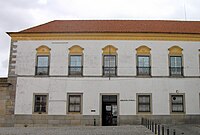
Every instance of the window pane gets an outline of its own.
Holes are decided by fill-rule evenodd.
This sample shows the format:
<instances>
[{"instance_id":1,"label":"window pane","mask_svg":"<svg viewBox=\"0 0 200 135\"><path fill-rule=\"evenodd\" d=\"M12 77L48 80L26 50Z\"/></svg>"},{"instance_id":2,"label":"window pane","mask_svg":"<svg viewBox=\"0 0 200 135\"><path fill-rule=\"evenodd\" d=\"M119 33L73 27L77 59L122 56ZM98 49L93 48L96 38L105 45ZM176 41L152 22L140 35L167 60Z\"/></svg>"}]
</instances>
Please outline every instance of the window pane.
<instances>
[{"instance_id":1,"label":"window pane","mask_svg":"<svg viewBox=\"0 0 200 135\"><path fill-rule=\"evenodd\" d=\"M40 67L48 67L48 63L50 63L48 61L49 57L47 56L38 56L38 60L37 63L38 61L37 66Z\"/></svg>"},{"instance_id":2,"label":"window pane","mask_svg":"<svg viewBox=\"0 0 200 135\"><path fill-rule=\"evenodd\" d=\"M170 66L173 67L182 67L182 57L180 56L171 56L170 59Z\"/></svg>"},{"instance_id":3,"label":"window pane","mask_svg":"<svg viewBox=\"0 0 200 135\"><path fill-rule=\"evenodd\" d=\"M81 67L82 65L82 56L81 55L79 56L70 56L70 66L77 67Z\"/></svg>"},{"instance_id":4,"label":"window pane","mask_svg":"<svg viewBox=\"0 0 200 135\"><path fill-rule=\"evenodd\" d=\"M183 112L184 111L183 104L183 96L181 95L173 95L171 96L172 108L172 112Z\"/></svg>"},{"instance_id":5,"label":"window pane","mask_svg":"<svg viewBox=\"0 0 200 135\"><path fill-rule=\"evenodd\" d=\"M69 68L69 75L82 75L82 55L75 56L71 55L70 57L70 61L69 65L70 63Z\"/></svg>"},{"instance_id":6,"label":"window pane","mask_svg":"<svg viewBox=\"0 0 200 135\"><path fill-rule=\"evenodd\" d=\"M116 56L114 55L105 55L104 58L104 63L103 74L106 75L116 75Z\"/></svg>"},{"instance_id":7,"label":"window pane","mask_svg":"<svg viewBox=\"0 0 200 135\"><path fill-rule=\"evenodd\" d=\"M45 95L35 95L35 101L34 108L34 112L46 112L46 110L47 96Z\"/></svg>"},{"instance_id":8,"label":"window pane","mask_svg":"<svg viewBox=\"0 0 200 135\"><path fill-rule=\"evenodd\" d=\"M170 74L173 75L183 75L183 74L182 71L183 73L182 62L182 57L180 56L171 56L170 59Z\"/></svg>"},{"instance_id":9,"label":"window pane","mask_svg":"<svg viewBox=\"0 0 200 135\"><path fill-rule=\"evenodd\" d=\"M42 112L46 112L46 106L42 106L41 111Z\"/></svg>"},{"instance_id":10,"label":"window pane","mask_svg":"<svg viewBox=\"0 0 200 135\"><path fill-rule=\"evenodd\" d=\"M48 67L37 67L37 73L35 74L40 75L48 75Z\"/></svg>"},{"instance_id":11,"label":"window pane","mask_svg":"<svg viewBox=\"0 0 200 135\"><path fill-rule=\"evenodd\" d=\"M115 60L116 56L112 55L107 55L105 56L104 57L104 67L115 67L116 65L116 58Z\"/></svg>"},{"instance_id":12,"label":"window pane","mask_svg":"<svg viewBox=\"0 0 200 135\"><path fill-rule=\"evenodd\" d=\"M49 67L49 56L38 56L37 59L36 74L37 75L48 75Z\"/></svg>"},{"instance_id":13,"label":"window pane","mask_svg":"<svg viewBox=\"0 0 200 135\"><path fill-rule=\"evenodd\" d=\"M148 96L139 96L139 103L150 103L150 97Z\"/></svg>"},{"instance_id":14,"label":"window pane","mask_svg":"<svg viewBox=\"0 0 200 135\"><path fill-rule=\"evenodd\" d=\"M150 112L150 106L148 105L139 105L138 111L141 112Z\"/></svg>"},{"instance_id":15,"label":"window pane","mask_svg":"<svg viewBox=\"0 0 200 135\"><path fill-rule=\"evenodd\" d=\"M74 111L76 112L80 112L80 105L75 105L75 107Z\"/></svg>"},{"instance_id":16,"label":"window pane","mask_svg":"<svg viewBox=\"0 0 200 135\"><path fill-rule=\"evenodd\" d=\"M80 104L81 101L80 96L76 96L78 97L75 97L75 103L76 103Z\"/></svg>"},{"instance_id":17,"label":"window pane","mask_svg":"<svg viewBox=\"0 0 200 135\"><path fill-rule=\"evenodd\" d=\"M75 102L75 97L71 96L70 97L70 104L74 104Z\"/></svg>"},{"instance_id":18,"label":"window pane","mask_svg":"<svg viewBox=\"0 0 200 135\"><path fill-rule=\"evenodd\" d=\"M80 112L81 108L80 110L81 106L81 95L69 95L69 112Z\"/></svg>"},{"instance_id":19,"label":"window pane","mask_svg":"<svg viewBox=\"0 0 200 135\"><path fill-rule=\"evenodd\" d=\"M149 58L150 60L149 56L138 56L138 67L150 67L150 63Z\"/></svg>"},{"instance_id":20,"label":"window pane","mask_svg":"<svg viewBox=\"0 0 200 135\"><path fill-rule=\"evenodd\" d=\"M137 69L137 75L150 75L150 69L151 71L150 64L150 57L148 56L137 56L137 64L138 62Z\"/></svg>"},{"instance_id":21,"label":"window pane","mask_svg":"<svg viewBox=\"0 0 200 135\"><path fill-rule=\"evenodd\" d=\"M69 112L74 112L74 105L70 105L69 108Z\"/></svg>"},{"instance_id":22,"label":"window pane","mask_svg":"<svg viewBox=\"0 0 200 135\"><path fill-rule=\"evenodd\" d=\"M172 110L174 112L183 112L183 105L173 105Z\"/></svg>"},{"instance_id":23,"label":"window pane","mask_svg":"<svg viewBox=\"0 0 200 135\"><path fill-rule=\"evenodd\" d=\"M183 97L181 96L172 96L172 103L181 103L182 105L183 101Z\"/></svg>"},{"instance_id":24,"label":"window pane","mask_svg":"<svg viewBox=\"0 0 200 135\"><path fill-rule=\"evenodd\" d=\"M138 95L138 112L150 112L150 95Z\"/></svg>"}]
</instances>

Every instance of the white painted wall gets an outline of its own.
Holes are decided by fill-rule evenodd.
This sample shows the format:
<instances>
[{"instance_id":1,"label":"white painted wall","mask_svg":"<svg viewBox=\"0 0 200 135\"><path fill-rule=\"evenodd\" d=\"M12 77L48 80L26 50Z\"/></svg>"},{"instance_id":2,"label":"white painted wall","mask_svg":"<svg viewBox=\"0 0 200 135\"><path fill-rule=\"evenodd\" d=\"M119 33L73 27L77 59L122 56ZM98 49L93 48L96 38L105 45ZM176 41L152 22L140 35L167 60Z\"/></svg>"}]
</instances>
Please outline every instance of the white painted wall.
<instances>
[{"instance_id":1,"label":"white painted wall","mask_svg":"<svg viewBox=\"0 0 200 135\"><path fill-rule=\"evenodd\" d=\"M106 46L111 44L118 48L117 64L118 68L118 75L132 76L136 75L136 48L142 45L145 45L151 48L151 56L152 76L169 76L168 62L169 64L168 53L168 49L172 46L177 45L183 48L183 52L184 74L186 76L200 76L199 69L199 53L198 49L200 49L200 42L195 42L173 41L134 41L126 40L122 41L106 40L98 41L100 40L71 40L69 41L18 41L16 71L18 75L35 75L36 53L36 48L42 45L46 45L51 48L50 69L50 75L68 75L68 50L71 46L75 45L79 45L84 48L84 60L83 64L84 68L84 75L89 75L93 76L102 75L102 48Z\"/></svg>"},{"instance_id":2,"label":"white painted wall","mask_svg":"<svg viewBox=\"0 0 200 135\"><path fill-rule=\"evenodd\" d=\"M33 93L48 93L49 97L48 114L55 115L65 115L67 106L67 93L83 93L83 115L99 115L100 110L100 93L118 93L120 99L132 99L136 100L136 93L152 93L153 114L158 115L170 115L169 104L169 93L175 93L177 89L181 93L185 93L186 103L186 114L200 114L199 101L200 86L199 71L199 56L200 42L172 41L142 41L120 40L122 41L114 40L72 40L68 41L19 41L17 42L16 75L29 75L29 77L17 77L17 86L16 97L15 114L32 114L33 102ZM136 76L136 48L142 45L145 45L151 48L151 56L152 76L159 76L161 77L151 78L123 77L109 79L102 77L93 77L71 78L65 76L68 75L68 48L74 45L79 45L84 48L84 60L83 64L84 68L83 74L89 76L102 76L102 48L111 44L118 48L117 64L118 68L118 76ZM168 54L168 48L175 45L177 45L183 48L184 71L184 75L194 77L192 78L172 78L166 77L169 75ZM65 77L35 77L36 49L41 45L45 45L51 48L50 69L50 75L61 76ZM120 101L119 106L120 108L119 115L136 115L136 101ZM96 113L91 113L92 108L96 110Z\"/></svg>"},{"instance_id":3,"label":"white painted wall","mask_svg":"<svg viewBox=\"0 0 200 135\"><path fill-rule=\"evenodd\" d=\"M15 110L15 114L32 114L33 100L33 93L49 93L49 103L48 114L53 115L66 115L67 104L67 93L83 93L83 115L99 115L100 103L100 93L119 93L119 100L128 99L136 100L136 93L152 93L152 97L153 115L170 115L169 103L170 105L169 97L169 93L176 93L176 89L180 93L185 93L186 114L199 114L199 99L200 87L199 78L178 78L180 79L172 78L111 78L111 81L107 78L76 78L54 77L49 78L31 77L18 77L17 86ZM120 101L119 104L120 110L119 115L136 115L136 101ZM91 113L92 108L96 110L96 113Z\"/></svg>"}]
</instances>

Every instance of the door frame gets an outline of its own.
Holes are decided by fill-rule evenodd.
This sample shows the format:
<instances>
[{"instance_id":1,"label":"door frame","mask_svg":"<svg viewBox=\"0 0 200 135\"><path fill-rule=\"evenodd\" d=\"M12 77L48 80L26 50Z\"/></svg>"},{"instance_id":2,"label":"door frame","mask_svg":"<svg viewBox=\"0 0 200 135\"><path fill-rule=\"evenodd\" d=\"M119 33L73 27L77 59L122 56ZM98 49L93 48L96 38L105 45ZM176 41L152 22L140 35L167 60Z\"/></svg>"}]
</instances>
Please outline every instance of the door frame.
<instances>
[{"instance_id":1,"label":"door frame","mask_svg":"<svg viewBox=\"0 0 200 135\"><path fill-rule=\"evenodd\" d=\"M100 112L99 110L100 114L100 124L102 127L102 96L105 95L112 95L110 96L114 95L117 96L117 113L118 111L117 116L117 126L119 126L120 122L119 121L120 119L119 118L120 114L119 116L119 111L120 109L119 110L120 106L119 102L120 104L119 100L120 102L119 97L120 94L118 93L100 93L100 99L99 104L100 102L99 106L100 104L99 108Z\"/></svg>"}]
</instances>

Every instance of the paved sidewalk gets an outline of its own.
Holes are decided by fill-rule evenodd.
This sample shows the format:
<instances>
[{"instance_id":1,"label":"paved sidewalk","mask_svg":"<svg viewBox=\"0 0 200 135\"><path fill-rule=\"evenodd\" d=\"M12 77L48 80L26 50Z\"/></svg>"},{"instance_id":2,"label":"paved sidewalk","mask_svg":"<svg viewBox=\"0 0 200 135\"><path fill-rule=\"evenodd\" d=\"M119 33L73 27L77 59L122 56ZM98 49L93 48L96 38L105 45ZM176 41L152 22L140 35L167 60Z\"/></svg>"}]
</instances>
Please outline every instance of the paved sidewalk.
<instances>
[{"instance_id":1,"label":"paved sidewalk","mask_svg":"<svg viewBox=\"0 0 200 135\"><path fill-rule=\"evenodd\" d=\"M153 133L149 130L143 126L139 125L135 125L131 126L124 126L106 127L98 127L100 126L94 127L87 127L89 126L81 127L51 127L43 127L45 128L39 127L17 127L9 128L11 127L4 128L0 128L0 135L153 135Z\"/></svg>"},{"instance_id":2,"label":"paved sidewalk","mask_svg":"<svg viewBox=\"0 0 200 135\"><path fill-rule=\"evenodd\" d=\"M172 134L174 128L176 132L176 135L200 135L200 125L195 124L197 125L191 124L185 124L181 125L169 125L168 127L171 129L170 132Z\"/></svg>"}]
</instances>

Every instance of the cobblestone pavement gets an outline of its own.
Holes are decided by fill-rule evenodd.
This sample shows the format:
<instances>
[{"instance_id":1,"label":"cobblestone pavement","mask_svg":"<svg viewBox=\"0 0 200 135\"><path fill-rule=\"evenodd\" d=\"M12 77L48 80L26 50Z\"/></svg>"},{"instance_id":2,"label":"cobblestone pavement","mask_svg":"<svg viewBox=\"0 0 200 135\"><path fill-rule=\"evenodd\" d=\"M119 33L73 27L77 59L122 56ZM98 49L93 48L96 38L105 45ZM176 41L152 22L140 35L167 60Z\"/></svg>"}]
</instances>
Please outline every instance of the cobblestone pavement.
<instances>
[{"instance_id":1,"label":"cobblestone pavement","mask_svg":"<svg viewBox=\"0 0 200 135\"><path fill-rule=\"evenodd\" d=\"M186 124L182 125L171 125L167 126L170 128L170 134L172 134L174 128L176 132L176 135L200 135L200 125Z\"/></svg>"},{"instance_id":2,"label":"cobblestone pavement","mask_svg":"<svg viewBox=\"0 0 200 135\"><path fill-rule=\"evenodd\" d=\"M11 127L13 128L8 127L4 128L0 128L0 135L153 135L153 133L149 130L143 126L139 125L135 125L131 126L124 126L106 127L66 127L44 127Z\"/></svg>"}]
</instances>

